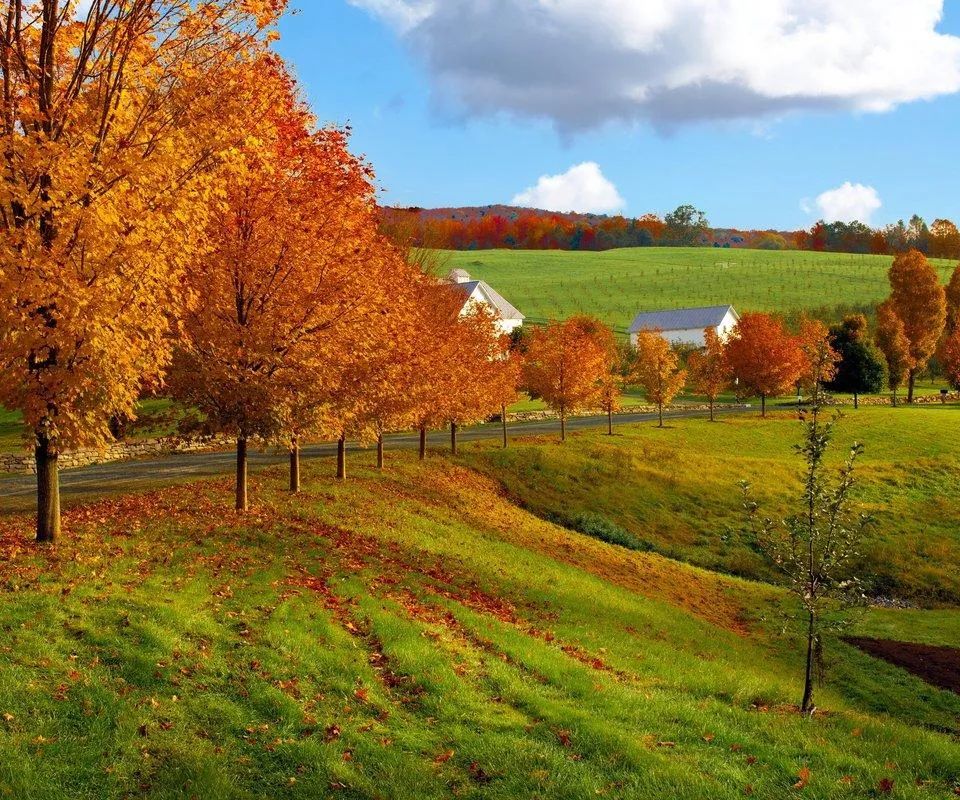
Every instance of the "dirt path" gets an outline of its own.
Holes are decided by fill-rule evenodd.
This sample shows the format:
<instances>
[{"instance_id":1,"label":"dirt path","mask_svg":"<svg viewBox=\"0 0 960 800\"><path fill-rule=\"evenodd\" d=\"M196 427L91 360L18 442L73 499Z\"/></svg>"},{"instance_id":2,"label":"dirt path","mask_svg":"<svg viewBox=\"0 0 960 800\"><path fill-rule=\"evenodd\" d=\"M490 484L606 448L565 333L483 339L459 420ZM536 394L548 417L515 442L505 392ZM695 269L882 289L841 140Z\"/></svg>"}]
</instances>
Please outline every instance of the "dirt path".
<instances>
[{"instance_id":1,"label":"dirt path","mask_svg":"<svg viewBox=\"0 0 960 800\"><path fill-rule=\"evenodd\" d=\"M861 637L846 637L845 641L874 657L879 658L904 669L931 684L960 694L960 649L948 647Z\"/></svg>"}]
</instances>

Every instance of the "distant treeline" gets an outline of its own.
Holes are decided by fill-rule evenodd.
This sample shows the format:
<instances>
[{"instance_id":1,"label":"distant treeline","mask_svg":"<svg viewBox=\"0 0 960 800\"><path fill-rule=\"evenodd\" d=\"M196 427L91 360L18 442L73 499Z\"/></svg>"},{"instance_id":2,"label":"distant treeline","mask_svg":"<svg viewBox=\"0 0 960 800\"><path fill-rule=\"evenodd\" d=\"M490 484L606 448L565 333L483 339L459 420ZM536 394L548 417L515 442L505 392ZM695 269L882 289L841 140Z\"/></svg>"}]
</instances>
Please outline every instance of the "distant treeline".
<instances>
[{"instance_id":1,"label":"distant treeline","mask_svg":"<svg viewBox=\"0 0 960 800\"><path fill-rule=\"evenodd\" d=\"M648 214L638 218L569 213L565 214L503 206L441 209L385 208L383 212L386 232L395 238L416 246L460 250L473 250L501 248L531 250L570 250L599 251L625 247L682 246L835 252L885 255L916 249L931 257L960 259L960 232L952 220L938 219L929 225L919 216L880 228L872 228L860 222L817 222L808 230L784 231L711 228L704 212L685 204L663 216Z\"/></svg>"}]
</instances>

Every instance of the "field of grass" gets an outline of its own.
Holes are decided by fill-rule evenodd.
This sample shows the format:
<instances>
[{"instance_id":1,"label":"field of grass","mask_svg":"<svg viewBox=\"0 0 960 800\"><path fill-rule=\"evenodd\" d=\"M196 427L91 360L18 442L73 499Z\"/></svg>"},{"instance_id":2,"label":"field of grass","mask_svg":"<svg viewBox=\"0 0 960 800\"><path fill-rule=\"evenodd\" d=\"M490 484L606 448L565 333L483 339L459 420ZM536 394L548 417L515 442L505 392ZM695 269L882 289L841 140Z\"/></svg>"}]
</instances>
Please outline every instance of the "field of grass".
<instances>
[{"instance_id":1,"label":"field of grass","mask_svg":"<svg viewBox=\"0 0 960 800\"><path fill-rule=\"evenodd\" d=\"M37 551L28 542L30 519L13 514L0 517L0 797L42 800L97 798L618 798L935 798L954 797L960 775L960 698L838 642L827 642L831 681L818 697L822 712L807 720L796 713L802 658L793 640L777 635L780 595L770 587L607 544L553 524L513 503L499 487L513 475L558 465L559 445L524 442L503 459L487 446L467 446L457 463L433 454L422 466L411 453L391 454L386 475L373 472L370 455L356 458L350 483L331 481L329 462L307 463L303 496L286 495L282 469L253 476L254 509L246 519L229 512L230 482L215 480L68 508L64 540L55 550ZM615 496L645 492L650 538L668 536L663 527L672 515L682 536L692 516L723 518L736 503L735 474L722 474L738 462L752 475L771 470L770 483L786 481L795 422L776 419L631 429L614 441L595 434L574 435L562 449L565 463L588 465L561 486L598 499L595 508L613 515ZM887 485L894 509L909 499L918 523L895 553L907 552L934 517L932 493L957 484L947 453L955 452L955 412L907 410L869 442L870 501ZM958 611L884 611L868 614L861 630L928 642L958 631ZM691 446L709 479L705 492L687 482ZM927 447L914 443L901 474L892 459L922 430ZM616 467L608 475L593 454L607 447ZM952 497L941 497L940 512L957 528ZM659 501L632 475L659 485ZM956 550L947 548L939 559L957 565ZM859 432L867 413L843 429Z\"/></svg>"},{"instance_id":2,"label":"field of grass","mask_svg":"<svg viewBox=\"0 0 960 800\"><path fill-rule=\"evenodd\" d=\"M797 491L798 459L789 452L802 430L786 411L774 422L751 418L727 418L712 424L705 420L683 420L662 431L650 426L623 428L614 438L597 433L581 439L581 446L570 448L551 442L528 443L503 451L488 447L469 451L469 463L500 481L514 499L541 516L575 528L582 514L598 515L640 539L659 552L712 569L750 577L770 577L770 569L736 532L742 521L730 493L740 480L749 480L771 518L787 511L786 503ZM863 407L858 411L849 410L837 427L835 457L840 458L855 439L867 446L860 467L862 503L877 519L863 557L863 572L869 576L873 594L926 603L960 603L960 500L956 497L960 478L960 406L907 407Z\"/></svg>"},{"instance_id":3,"label":"field of grass","mask_svg":"<svg viewBox=\"0 0 960 800\"><path fill-rule=\"evenodd\" d=\"M886 275L892 257L791 251L729 250L709 248L631 248L602 252L526 251L505 250L445 252L444 269L461 268L491 284L533 322L564 318L575 313L592 314L624 333L637 312L706 305L732 304L738 311L810 312L833 318L848 310L869 310L890 293ZM945 261L934 261L945 282L956 264Z\"/></svg>"}]
</instances>

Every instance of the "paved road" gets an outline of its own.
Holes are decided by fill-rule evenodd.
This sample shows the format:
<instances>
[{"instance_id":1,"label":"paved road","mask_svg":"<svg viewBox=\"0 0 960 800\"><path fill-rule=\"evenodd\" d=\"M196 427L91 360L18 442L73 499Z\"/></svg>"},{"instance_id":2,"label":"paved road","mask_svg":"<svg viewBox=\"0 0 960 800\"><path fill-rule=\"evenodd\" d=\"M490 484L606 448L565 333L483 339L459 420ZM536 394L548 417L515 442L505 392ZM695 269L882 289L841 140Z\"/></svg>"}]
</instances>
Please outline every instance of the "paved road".
<instances>
[{"instance_id":1,"label":"paved road","mask_svg":"<svg viewBox=\"0 0 960 800\"><path fill-rule=\"evenodd\" d=\"M110 492L115 493L142 487L145 482L175 482L187 479L228 474L234 469L234 454L229 451L174 454L155 459L115 462L61 471L61 496L67 499ZM37 491L35 477L31 475L0 477L0 510L24 509ZM549 420L508 423L508 430L511 437L559 433L559 420ZM249 465L252 470L287 462L289 454L274 448L263 451L250 451ZM458 441L465 442L501 438L502 432L499 424L489 424L461 430ZM418 447L418 434L388 435L384 445L389 449L410 449ZM567 429L573 431L606 426L606 416L568 418ZM303 447L301 453L303 459L330 457L336 453L336 443L324 443ZM615 425L655 421L657 415L648 413L626 413L616 415ZM429 434L428 442L431 447L449 446L449 433L439 431ZM676 411L665 414L666 420L706 416L704 411ZM724 414L750 412L750 407L717 411ZM349 451L364 449L351 443Z\"/></svg>"}]
</instances>

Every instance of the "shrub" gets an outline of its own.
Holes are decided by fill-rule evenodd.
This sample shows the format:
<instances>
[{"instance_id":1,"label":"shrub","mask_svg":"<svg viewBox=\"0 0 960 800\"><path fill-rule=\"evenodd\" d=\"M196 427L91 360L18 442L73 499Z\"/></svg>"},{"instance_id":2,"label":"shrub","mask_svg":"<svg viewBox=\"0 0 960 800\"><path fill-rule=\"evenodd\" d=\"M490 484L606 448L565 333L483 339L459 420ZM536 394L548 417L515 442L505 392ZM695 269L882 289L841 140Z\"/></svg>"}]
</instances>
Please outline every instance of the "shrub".
<instances>
[{"instance_id":1,"label":"shrub","mask_svg":"<svg viewBox=\"0 0 960 800\"><path fill-rule=\"evenodd\" d=\"M641 539L600 514L589 512L581 512L575 516L568 527L593 538L640 552L650 552L654 550L654 546L648 541Z\"/></svg>"}]
</instances>

